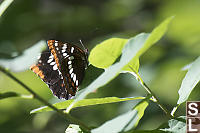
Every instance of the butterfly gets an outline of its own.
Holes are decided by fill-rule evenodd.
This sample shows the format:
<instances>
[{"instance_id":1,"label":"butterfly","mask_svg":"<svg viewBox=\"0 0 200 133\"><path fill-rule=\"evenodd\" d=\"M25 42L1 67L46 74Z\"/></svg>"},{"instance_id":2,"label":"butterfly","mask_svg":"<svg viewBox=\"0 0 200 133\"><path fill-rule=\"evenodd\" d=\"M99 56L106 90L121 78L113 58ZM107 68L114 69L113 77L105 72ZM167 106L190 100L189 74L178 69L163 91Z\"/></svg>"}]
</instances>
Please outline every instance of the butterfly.
<instances>
[{"instance_id":1,"label":"butterfly","mask_svg":"<svg viewBox=\"0 0 200 133\"><path fill-rule=\"evenodd\" d=\"M60 99L66 99L66 100L70 99L75 95L78 90L78 87L81 83L83 79L85 71L89 63L88 62L88 50L84 48L84 50L75 45L67 43L62 43L61 41L53 40L48 40L47 43L48 45L48 49L42 52L37 64L31 66L31 70L41 78L48 86L51 90L54 95Z\"/></svg>"}]
</instances>

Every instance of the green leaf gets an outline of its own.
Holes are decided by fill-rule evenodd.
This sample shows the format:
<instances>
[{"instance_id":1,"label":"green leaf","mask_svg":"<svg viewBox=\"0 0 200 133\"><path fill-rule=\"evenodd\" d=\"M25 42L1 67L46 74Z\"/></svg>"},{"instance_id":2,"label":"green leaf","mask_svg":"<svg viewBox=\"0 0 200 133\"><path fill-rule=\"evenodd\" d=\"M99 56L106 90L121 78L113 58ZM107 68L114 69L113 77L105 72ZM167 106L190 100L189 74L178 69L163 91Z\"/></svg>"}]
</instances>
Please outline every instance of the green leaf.
<instances>
[{"instance_id":1,"label":"green leaf","mask_svg":"<svg viewBox=\"0 0 200 133\"><path fill-rule=\"evenodd\" d=\"M80 129L79 125L71 124L70 124L66 130L65 133L85 133Z\"/></svg>"},{"instance_id":2,"label":"green leaf","mask_svg":"<svg viewBox=\"0 0 200 133\"><path fill-rule=\"evenodd\" d=\"M198 57L192 64L187 73L185 77L182 82L181 86L178 92L179 94L179 98L177 104L180 104L186 101L188 98L190 94L199 81L200 79L200 57Z\"/></svg>"},{"instance_id":3,"label":"green leaf","mask_svg":"<svg viewBox=\"0 0 200 133\"><path fill-rule=\"evenodd\" d=\"M125 45L125 47L122 52L122 56L121 60L125 60L130 57L131 53L133 54L132 51L133 48L132 47L138 48L136 55L126 66L123 70L124 71L136 72L137 74L139 67L139 63L136 63L139 61L139 57L144 53L154 44L164 35L168 28L169 23L172 21L173 17L170 17L165 20L158 26L152 31L147 40L146 40L144 45L139 46L129 45ZM133 43L134 45L134 43L130 41L129 43ZM132 41L134 41L133 39Z\"/></svg>"},{"instance_id":4,"label":"green leaf","mask_svg":"<svg viewBox=\"0 0 200 133\"><path fill-rule=\"evenodd\" d=\"M31 95L24 95L14 92L6 92L4 93L0 93L0 100L7 98L15 97L28 98L29 99L34 97Z\"/></svg>"},{"instance_id":5,"label":"green leaf","mask_svg":"<svg viewBox=\"0 0 200 133\"><path fill-rule=\"evenodd\" d=\"M140 56L149 48L163 36L168 26L173 17L169 17L171 18L168 18L162 23L157 27L154 29L150 35L146 33L142 33L133 38L129 39L122 51L122 55L119 62L118 62L111 66L106 69L104 73L103 73L93 82L87 87L86 87L84 92L79 95L72 104L68 107L66 111L69 112L73 107L76 102L80 100L85 98L87 95L88 94L95 91L96 89L101 87L106 84L110 81L116 76L117 76L122 69L123 68L129 63L131 62L131 67L133 67L132 63L136 62L139 57ZM133 68L131 68L134 70L137 70ZM98 58L97 56L94 58Z\"/></svg>"},{"instance_id":6,"label":"green leaf","mask_svg":"<svg viewBox=\"0 0 200 133\"><path fill-rule=\"evenodd\" d=\"M145 47L142 48L138 51L137 56L138 57L140 56L145 52L154 44L161 39L161 38L166 32L170 23L174 17L173 16L166 19L152 31L148 39L147 40L144 45Z\"/></svg>"},{"instance_id":7,"label":"green leaf","mask_svg":"<svg viewBox=\"0 0 200 133\"><path fill-rule=\"evenodd\" d=\"M1 3L0 8L0 18L2 15L9 6L13 1L14 0L5 0Z\"/></svg>"},{"instance_id":8,"label":"green leaf","mask_svg":"<svg viewBox=\"0 0 200 133\"><path fill-rule=\"evenodd\" d=\"M98 68L103 68L103 69L107 68L114 63L121 54L121 52L125 44L127 43L128 39L115 38L111 38L111 39L106 40L99 44L91 50L89 57L89 62L94 66Z\"/></svg>"},{"instance_id":9,"label":"green leaf","mask_svg":"<svg viewBox=\"0 0 200 133\"><path fill-rule=\"evenodd\" d=\"M133 58L137 52L138 48L135 48L133 47L132 51L134 54L131 53L130 57L125 60L120 60L122 61L118 62L106 69L105 68L105 72L104 72L94 81L87 87L86 87L85 91L82 92L74 101L67 109L66 111L69 112L73 107L76 102L80 100L85 98L87 95L88 94L95 91L96 89L101 87L102 86L106 84L110 81L116 76L117 76L123 67ZM127 42L127 45L132 45L139 46L143 45L148 36L148 34L146 34L142 33L131 39ZM132 42L136 44L129 43ZM133 40L135 41L132 41Z\"/></svg>"},{"instance_id":10,"label":"green leaf","mask_svg":"<svg viewBox=\"0 0 200 133\"><path fill-rule=\"evenodd\" d=\"M79 107L81 107L88 106L101 104L112 103L127 101L134 100L144 99L146 97L133 97L125 98L111 97L108 97L104 98L97 98L89 99L85 99L78 101L76 105L75 104L74 108ZM56 108L61 109L65 109L74 101L72 100L69 100L65 101L53 104ZM49 111L53 111L52 109L46 106L36 109L32 110L31 113L36 113Z\"/></svg>"},{"instance_id":11,"label":"green leaf","mask_svg":"<svg viewBox=\"0 0 200 133\"><path fill-rule=\"evenodd\" d=\"M104 124L97 128L92 130L91 132L94 133L102 133L106 132L113 133L118 133L123 131L127 131L137 126L137 125L139 121L142 117L147 106L148 106L148 102L147 99L144 99L133 108L134 109L117 117L104 123Z\"/></svg>"},{"instance_id":12,"label":"green leaf","mask_svg":"<svg viewBox=\"0 0 200 133\"><path fill-rule=\"evenodd\" d=\"M22 55L17 57L13 59L0 59L0 66L4 66L2 67L9 69L14 72L18 72L23 71L27 69L38 60L37 58L40 54L44 47L45 49L46 45L45 41L40 41L30 48L25 50Z\"/></svg>"},{"instance_id":13,"label":"green leaf","mask_svg":"<svg viewBox=\"0 0 200 133\"><path fill-rule=\"evenodd\" d=\"M180 116L180 117L176 119L172 119L168 121L168 127L160 129L160 130L165 132L180 133L185 133L186 131L186 121L185 123L186 117L182 116Z\"/></svg>"}]
</instances>

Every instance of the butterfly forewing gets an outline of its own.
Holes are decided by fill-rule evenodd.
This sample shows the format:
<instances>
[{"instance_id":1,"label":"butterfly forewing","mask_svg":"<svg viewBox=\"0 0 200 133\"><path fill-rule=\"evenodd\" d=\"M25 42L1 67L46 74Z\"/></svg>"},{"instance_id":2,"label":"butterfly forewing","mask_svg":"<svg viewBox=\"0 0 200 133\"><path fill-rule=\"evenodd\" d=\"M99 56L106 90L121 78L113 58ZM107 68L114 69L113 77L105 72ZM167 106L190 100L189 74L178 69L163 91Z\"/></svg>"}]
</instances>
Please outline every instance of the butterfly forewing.
<instances>
[{"instance_id":1,"label":"butterfly forewing","mask_svg":"<svg viewBox=\"0 0 200 133\"><path fill-rule=\"evenodd\" d=\"M80 56L72 54L72 55L64 59L61 66L61 72L62 70L64 74L64 78L67 79L66 82L67 85L69 89L68 91L71 92L72 96L77 90L79 85L82 81L84 76L85 68L85 64L83 60L82 60Z\"/></svg>"}]
</instances>

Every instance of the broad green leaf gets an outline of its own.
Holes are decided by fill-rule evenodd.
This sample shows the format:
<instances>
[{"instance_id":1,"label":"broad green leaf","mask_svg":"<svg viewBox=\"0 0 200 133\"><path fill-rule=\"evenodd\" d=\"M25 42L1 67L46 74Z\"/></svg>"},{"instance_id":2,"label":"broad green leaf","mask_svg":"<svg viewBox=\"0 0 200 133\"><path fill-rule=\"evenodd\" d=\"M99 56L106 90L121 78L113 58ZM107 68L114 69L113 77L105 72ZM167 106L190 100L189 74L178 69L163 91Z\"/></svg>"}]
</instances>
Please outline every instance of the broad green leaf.
<instances>
[{"instance_id":1,"label":"broad green leaf","mask_svg":"<svg viewBox=\"0 0 200 133\"><path fill-rule=\"evenodd\" d=\"M66 112L69 112L73 107L76 102L80 100L85 98L87 95L88 94L95 91L96 89L101 87L106 84L110 81L116 76L117 76L123 67L133 58L137 52L138 48L131 47L134 49L132 49L133 53L131 53L130 57L125 60L120 60L122 61L118 62L106 69L105 68L105 72L104 72L94 81L87 87L86 87L85 91L78 96L71 105L67 108ZM143 45L148 36L148 34L146 34L142 33L131 39L127 42L127 45L132 45L139 46ZM132 42L136 44L129 43ZM133 54L134 52L135 54Z\"/></svg>"},{"instance_id":2,"label":"broad green leaf","mask_svg":"<svg viewBox=\"0 0 200 133\"><path fill-rule=\"evenodd\" d=\"M14 92L6 92L4 93L0 93L0 100L7 98L15 97L28 98L29 99L34 97L31 95L25 95Z\"/></svg>"},{"instance_id":3,"label":"broad green leaf","mask_svg":"<svg viewBox=\"0 0 200 133\"><path fill-rule=\"evenodd\" d=\"M148 106L148 102L144 99L138 104L134 107L134 109L115 118L104 123L104 124L97 128L92 130L91 132L94 133L102 133L106 132L113 133L118 133L123 131L127 131L137 126L137 125L139 121L142 117L147 106Z\"/></svg>"},{"instance_id":4,"label":"broad green leaf","mask_svg":"<svg viewBox=\"0 0 200 133\"><path fill-rule=\"evenodd\" d=\"M144 53L154 44L164 35L168 28L169 23L170 23L173 18L174 17L170 17L165 20L158 26L152 31L147 40L146 40L144 45L139 46L129 45L125 45L125 47L122 52L123 53L121 59L121 60L125 60L130 57L131 52L133 55L134 53L132 53L132 47L138 47L138 49L135 57L127 64L125 68L123 68L123 71L128 71L133 72L131 71L135 70L133 71L137 73L139 68L139 62L137 65L137 61L139 61L139 57ZM133 44L135 43L131 42L129 43L133 43Z\"/></svg>"},{"instance_id":5,"label":"broad green leaf","mask_svg":"<svg viewBox=\"0 0 200 133\"><path fill-rule=\"evenodd\" d=\"M103 68L103 69L107 68L114 63L121 54L123 48L126 43L127 43L128 39L115 38L111 38L111 39L106 40L99 44L94 47L91 51L89 57L89 62L94 66L99 68Z\"/></svg>"},{"instance_id":6,"label":"broad green leaf","mask_svg":"<svg viewBox=\"0 0 200 133\"><path fill-rule=\"evenodd\" d=\"M85 133L80 129L79 125L71 124L70 124L66 130L65 133Z\"/></svg>"},{"instance_id":7,"label":"broad green leaf","mask_svg":"<svg viewBox=\"0 0 200 133\"><path fill-rule=\"evenodd\" d=\"M0 8L0 18L2 15L9 6L13 1L14 0L5 0L1 3Z\"/></svg>"},{"instance_id":8,"label":"broad green leaf","mask_svg":"<svg viewBox=\"0 0 200 133\"><path fill-rule=\"evenodd\" d=\"M38 60L37 58L40 54L44 47L45 49L46 45L45 41L40 41L30 48L24 51L22 55L17 57L13 59L0 59L0 66L4 66L3 67L8 69L14 72L18 72L23 71L27 69Z\"/></svg>"},{"instance_id":9,"label":"broad green leaf","mask_svg":"<svg viewBox=\"0 0 200 133\"><path fill-rule=\"evenodd\" d=\"M75 104L74 108L79 107L81 107L88 106L101 104L112 103L127 101L134 100L144 99L146 97L133 97L125 98L111 97L108 97L104 98L97 98L89 99L85 99L78 101L76 105ZM74 101L72 100L69 100L65 101L53 104L56 108L61 109L65 109ZM42 107L37 109L32 110L31 113L36 113L49 111L53 111L52 109L47 106Z\"/></svg>"},{"instance_id":10,"label":"broad green leaf","mask_svg":"<svg viewBox=\"0 0 200 133\"><path fill-rule=\"evenodd\" d=\"M185 122L186 118L182 116L176 119L172 119L168 121L168 127L160 129L160 130L165 132L180 133L185 133L186 131L186 120Z\"/></svg>"},{"instance_id":11,"label":"broad green leaf","mask_svg":"<svg viewBox=\"0 0 200 133\"><path fill-rule=\"evenodd\" d=\"M145 43L144 46L146 46L142 48L138 51L137 55L138 57L140 56L145 52L154 44L161 39L161 38L166 32L170 23L174 17L173 16L166 19L152 31L149 37Z\"/></svg>"},{"instance_id":12,"label":"broad green leaf","mask_svg":"<svg viewBox=\"0 0 200 133\"><path fill-rule=\"evenodd\" d=\"M182 82L181 86L178 92L179 94L179 98L177 104L180 104L186 101L188 98L190 94L199 81L200 79L200 57L198 57L192 64L187 73L185 77Z\"/></svg>"},{"instance_id":13,"label":"broad green leaf","mask_svg":"<svg viewBox=\"0 0 200 133\"><path fill-rule=\"evenodd\" d=\"M111 80L116 76L117 76L122 69L123 68L129 63L131 62L130 66L133 62L134 62L149 48L163 36L168 26L173 17L169 17L171 18L168 18L162 23L157 27L154 29L150 35L146 33L142 33L133 38L129 39L122 51L122 55L119 62L118 62L111 66L106 69L104 73L103 73L93 82L87 87L86 87L84 92L78 96L72 104L67 108L66 112L69 112L73 107L76 102L86 97L88 93L94 92L97 88L101 87L107 83Z\"/></svg>"}]
</instances>

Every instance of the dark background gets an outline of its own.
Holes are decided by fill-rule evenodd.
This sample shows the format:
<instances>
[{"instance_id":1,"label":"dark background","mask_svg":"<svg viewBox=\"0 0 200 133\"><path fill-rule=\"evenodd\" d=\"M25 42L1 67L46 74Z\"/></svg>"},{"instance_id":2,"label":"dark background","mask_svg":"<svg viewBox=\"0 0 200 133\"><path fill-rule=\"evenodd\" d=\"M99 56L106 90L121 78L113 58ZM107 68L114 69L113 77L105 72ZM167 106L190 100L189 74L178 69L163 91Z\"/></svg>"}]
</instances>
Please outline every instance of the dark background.
<instances>
[{"instance_id":1,"label":"dark background","mask_svg":"<svg viewBox=\"0 0 200 133\"><path fill-rule=\"evenodd\" d=\"M0 58L13 58L17 55L19 55L25 50L41 40L55 39L79 45L80 46L79 40L81 39L86 47L90 50L97 44L108 38L117 37L130 38L142 32L149 32L167 17L176 16L170 25L166 36L143 55L140 60L140 74L146 83L166 106L170 111L175 106L178 98L178 91L185 73L180 69L195 59L200 54L200 0L169 0L165 1L155 0L88 0L21 0L15 0L0 19ZM0 132L5 133L42 132L40 133L51 132L64 132L68 125L64 119L52 112L48 113L30 114L31 110L43 105L36 100L30 100L18 98L11 98L9 99L0 100ZM90 126L98 126L120 114L125 112L132 108L137 102L135 101L86 107L74 109L71 114ZM116 96L120 97L141 96L146 96L145 90L136 82L135 78L128 74L121 74L105 86L101 88L95 93L87 97L97 97ZM47 86L30 70L13 74L47 100L53 103L58 101L51 93ZM155 129L168 119L156 104L151 103L147 109L137 128L138 129ZM0 93L13 91L25 94L30 94L16 83L7 77L2 73L0 73ZM199 95L199 84L191 95L189 100L200 100ZM177 115L185 115L185 105L182 105L177 112Z\"/></svg>"}]
</instances>

